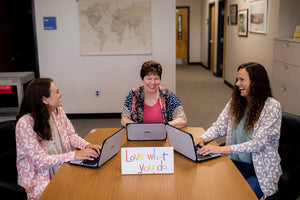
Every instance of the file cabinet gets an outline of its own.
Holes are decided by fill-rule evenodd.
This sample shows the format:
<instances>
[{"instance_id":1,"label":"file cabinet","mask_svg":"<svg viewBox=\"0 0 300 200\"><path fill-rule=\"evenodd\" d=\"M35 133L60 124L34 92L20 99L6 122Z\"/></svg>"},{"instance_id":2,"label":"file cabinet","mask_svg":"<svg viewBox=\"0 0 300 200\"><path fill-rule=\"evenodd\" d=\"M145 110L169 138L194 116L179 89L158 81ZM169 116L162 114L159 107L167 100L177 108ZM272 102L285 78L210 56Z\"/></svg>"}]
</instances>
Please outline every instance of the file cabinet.
<instances>
[{"instance_id":1,"label":"file cabinet","mask_svg":"<svg viewBox=\"0 0 300 200\"><path fill-rule=\"evenodd\" d=\"M286 38L276 38L274 42L274 49L272 71L272 78L271 82L272 90L274 98L280 101L283 111L286 112L298 115L300 115L300 39Z\"/></svg>"}]
</instances>

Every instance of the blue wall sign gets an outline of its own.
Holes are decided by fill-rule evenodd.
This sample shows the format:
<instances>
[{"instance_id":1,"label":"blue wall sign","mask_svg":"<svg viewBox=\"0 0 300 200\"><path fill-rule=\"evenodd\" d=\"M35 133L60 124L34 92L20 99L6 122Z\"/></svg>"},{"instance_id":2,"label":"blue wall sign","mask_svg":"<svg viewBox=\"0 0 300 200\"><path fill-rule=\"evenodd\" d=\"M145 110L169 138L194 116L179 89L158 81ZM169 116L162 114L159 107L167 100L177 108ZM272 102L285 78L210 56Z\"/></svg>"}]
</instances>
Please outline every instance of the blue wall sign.
<instances>
[{"instance_id":1,"label":"blue wall sign","mask_svg":"<svg viewBox=\"0 0 300 200\"><path fill-rule=\"evenodd\" d=\"M56 24L56 17L43 17L44 29L45 30L55 30L57 29Z\"/></svg>"}]
</instances>

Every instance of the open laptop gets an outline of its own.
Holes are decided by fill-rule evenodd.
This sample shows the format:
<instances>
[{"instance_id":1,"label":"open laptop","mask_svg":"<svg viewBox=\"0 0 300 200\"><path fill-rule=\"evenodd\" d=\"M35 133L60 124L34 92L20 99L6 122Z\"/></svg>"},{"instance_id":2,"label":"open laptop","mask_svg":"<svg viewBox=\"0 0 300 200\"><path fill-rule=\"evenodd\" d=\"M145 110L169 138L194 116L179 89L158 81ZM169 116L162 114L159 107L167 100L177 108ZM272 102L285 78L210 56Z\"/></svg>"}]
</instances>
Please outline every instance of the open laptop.
<instances>
[{"instance_id":1,"label":"open laptop","mask_svg":"<svg viewBox=\"0 0 300 200\"><path fill-rule=\"evenodd\" d=\"M92 160L74 160L69 162L70 164L77 165L85 167L94 168L98 168L105 163L115 155L119 152L121 144L122 139L124 134L125 128L122 128L104 140L102 144L102 148L98 157L91 161Z\"/></svg>"},{"instance_id":2,"label":"open laptop","mask_svg":"<svg viewBox=\"0 0 300 200\"><path fill-rule=\"evenodd\" d=\"M158 123L130 123L126 124L127 134L127 138L129 141L142 140L166 140L167 135L165 123L161 122L156 122Z\"/></svg>"},{"instance_id":3,"label":"open laptop","mask_svg":"<svg viewBox=\"0 0 300 200\"><path fill-rule=\"evenodd\" d=\"M211 154L204 156L200 154L197 154L197 150L200 148L195 147L194 144L193 136L189 133L175 127L168 124L167 123L166 128L170 145L174 147L174 150L183 155L196 162L200 162L211 159L216 158L221 156L221 154Z\"/></svg>"}]
</instances>

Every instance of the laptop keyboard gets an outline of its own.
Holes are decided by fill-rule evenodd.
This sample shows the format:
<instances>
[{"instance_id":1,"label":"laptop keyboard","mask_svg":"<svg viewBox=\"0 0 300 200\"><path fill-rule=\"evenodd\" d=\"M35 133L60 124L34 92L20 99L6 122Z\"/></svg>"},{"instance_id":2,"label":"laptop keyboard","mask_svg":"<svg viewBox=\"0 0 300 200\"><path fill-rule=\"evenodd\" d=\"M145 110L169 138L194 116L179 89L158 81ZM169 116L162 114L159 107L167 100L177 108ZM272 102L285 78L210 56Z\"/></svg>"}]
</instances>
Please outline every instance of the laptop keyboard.
<instances>
[{"instance_id":1,"label":"laptop keyboard","mask_svg":"<svg viewBox=\"0 0 300 200\"><path fill-rule=\"evenodd\" d=\"M208 160L215 157L220 156L220 154L212 154L206 155L198 154L197 152L197 160L200 161ZM195 146L196 151L200 149L201 148L198 144L197 146Z\"/></svg>"},{"instance_id":2,"label":"laptop keyboard","mask_svg":"<svg viewBox=\"0 0 300 200\"><path fill-rule=\"evenodd\" d=\"M92 166L97 165L97 164L99 161L100 156L99 156L93 160L83 160L82 163L83 164Z\"/></svg>"},{"instance_id":3,"label":"laptop keyboard","mask_svg":"<svg viewBox=\"0 0 300 200\"><path fill-rule=\"evenodd\" d=\"M198 154L197 152L197 160L206 160L212 158L212 156L210 154L205 156L201 154Z\"/></svg>"}]
</instances>

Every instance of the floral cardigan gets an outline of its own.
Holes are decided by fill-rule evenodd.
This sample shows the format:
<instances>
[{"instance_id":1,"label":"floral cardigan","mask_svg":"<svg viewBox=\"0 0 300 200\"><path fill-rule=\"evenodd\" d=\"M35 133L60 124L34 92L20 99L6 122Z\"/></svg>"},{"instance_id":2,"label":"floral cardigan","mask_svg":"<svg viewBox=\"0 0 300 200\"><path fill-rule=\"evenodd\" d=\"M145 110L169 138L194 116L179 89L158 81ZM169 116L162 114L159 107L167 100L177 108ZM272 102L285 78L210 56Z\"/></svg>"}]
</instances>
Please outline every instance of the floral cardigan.
<instances>
[{"instance_id":1,"label":"floral cardigan","mask_svg":"<svg viewBox=\"0 0 300 200\"><path fill-rule=\"evenodd\" d=\"M175 119L176 118L182 118L186 120L186 116L184 112L183 108L179 100L175 95L174 93L163 87L159 87L159 101L162 113L163 118L165 122L171 121ZM126 98L122 112L122 117L126 117L134 121L135 122L139 122L139 123L143 122L144 112L144 88L145 87L141 86L139 87L131 90Z\"/></svg>"},{"instance_id":2,"label":"floral cardigan","mask_svg":"<svg viewBox=\"0 0 300 200\"><path fill-rule=\"evenodd\" d=\"M278 188L278 183L280 176L282 173L280 162L280 157L278 151L282 115L281 112L281 104L270 96L266 101L263 109L258 120L255 125L253 131L253 138L249 141L241 144L231 145L232 128L232 123L229 116L229 107L230 103L229 101L216 121L201 137L205 139L205 143L217 138L226 135L226 145L230 145L234 154L245 153L251 153L254 167L259 184L264 194L263 199L275 193Z\"/></svg>"},{"instance_id":3,"label":"floral cardigan","mask_svg":"<svg viewBox=\"0 0 300 200\"><path fill-rule=\"evenodd\" d=\"M77 135L71 123L62 108L57 108L57 112L53 111L52 115L61 138L62 143L67 151L67 153L56 155L48 155L46 152L45 140L40 142L36 133L33 129L34 121L30 114L26 114L19 119L16 126L16 137L17 159L18 184L25 188L29 200L32 199L38 199L50 181L49 168L74 159L76 153L70 149L73 147L83 149L89 143Z\"/></svg>"}]
</instances>

